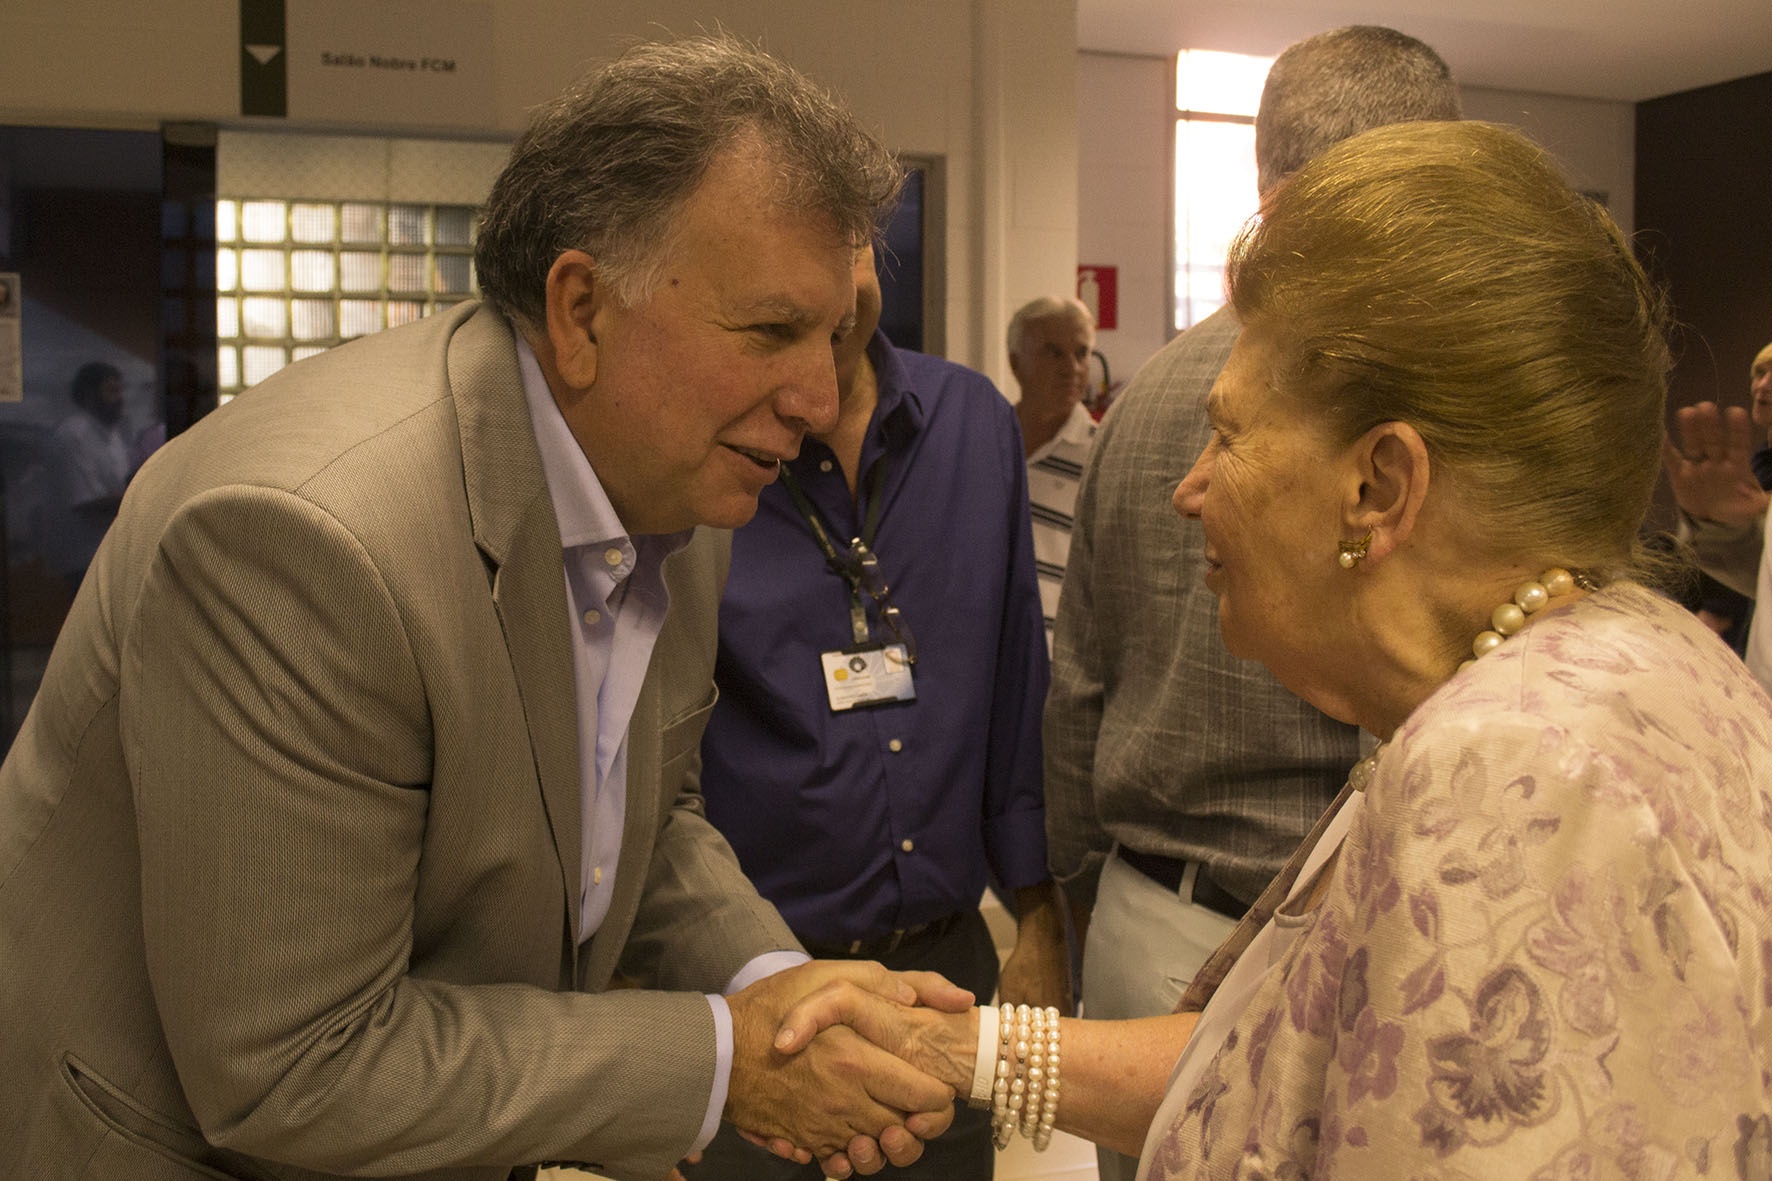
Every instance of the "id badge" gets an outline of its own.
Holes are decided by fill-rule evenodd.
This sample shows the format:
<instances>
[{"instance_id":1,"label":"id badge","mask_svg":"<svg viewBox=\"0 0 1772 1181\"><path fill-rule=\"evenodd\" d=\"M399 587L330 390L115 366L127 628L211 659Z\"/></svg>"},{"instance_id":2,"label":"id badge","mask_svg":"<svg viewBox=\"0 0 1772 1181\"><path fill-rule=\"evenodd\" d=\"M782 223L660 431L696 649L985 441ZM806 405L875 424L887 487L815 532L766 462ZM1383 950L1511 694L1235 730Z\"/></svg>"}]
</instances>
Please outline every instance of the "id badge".
<instances>
[{"instance_id":1,"label":"id badge","mask_svg":"<svg viewBox=\"0 0 1772 1181\"><path fill-rule=\"evenodd\" d=\"M855 708L916 699L912 670L904 643L872 645L820 653L824 681L832 712L843 712Z\"/></svg>"}]
</instances>

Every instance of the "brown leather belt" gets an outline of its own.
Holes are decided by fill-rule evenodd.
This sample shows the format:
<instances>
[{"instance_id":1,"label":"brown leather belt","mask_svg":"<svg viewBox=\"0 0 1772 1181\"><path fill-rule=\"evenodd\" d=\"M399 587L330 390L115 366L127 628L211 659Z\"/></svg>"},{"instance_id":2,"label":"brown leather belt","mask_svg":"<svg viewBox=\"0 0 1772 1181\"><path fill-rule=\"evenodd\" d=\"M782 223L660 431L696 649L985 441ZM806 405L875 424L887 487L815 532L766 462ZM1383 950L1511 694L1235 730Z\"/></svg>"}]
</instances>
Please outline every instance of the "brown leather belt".
<instances>
[{"instance_id":1,"label":"brown leather belt","mask_svg":"<svg viewBox=\"0 0 1772 1181\"><path fill-rule=\"evenodd\" d=\"M938 939L946 934L961 917L960 912L939 919L890 932L881 936L842 943L829 943L801 938L800 942L814 958L862 959L877 960L910 944Z\"/></svg>"},{"instance_id":2,"label":"brown leather belt","mask_svg":"<svg viewBox=\"0 0 1772 1181\"><path fill-rule=\"evenodd\" d=\"M1172 892L1179 891L1186 874L1188 860L1146 853L1119 846L1115 852L1120 860ZM1203 864L1197 864L1190 902L1234 920L1240 920L1248 909L1247 905L1212 881Z\"/></svg>"}]
</instances>

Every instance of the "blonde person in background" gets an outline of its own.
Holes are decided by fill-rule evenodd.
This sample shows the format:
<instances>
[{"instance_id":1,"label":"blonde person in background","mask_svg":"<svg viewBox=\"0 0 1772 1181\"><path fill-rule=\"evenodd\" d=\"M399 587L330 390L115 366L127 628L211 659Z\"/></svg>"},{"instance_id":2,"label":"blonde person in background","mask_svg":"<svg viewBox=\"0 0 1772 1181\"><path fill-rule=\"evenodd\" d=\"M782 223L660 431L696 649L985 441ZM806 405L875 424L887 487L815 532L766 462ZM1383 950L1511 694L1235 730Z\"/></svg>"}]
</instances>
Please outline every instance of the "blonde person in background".
<instances>
[{"instance_id":1,"label":"blonde person in background","mask_svg":"<svg viewBox=\"0 0 1772 1181\"><path fill-rule=\"evenodd\" d=\"M1676 412L1676 437L1666 440L1663 460L1681 515L1681 534L1694 549L1702 569L1723 585L1760 603L1772 601L1772 566L1768 566L1766 544L1768 484L1772 484L1772 448L1755 445L1772 433L1772 344L1764 346L1750 366L1750 405L1723 409L1706 400ZM1746 637L1745 660L1760 684L1772 690L1772 618L1757 612Z\"/></svg>"},{"instance_id":2,"label":"blonde person in background","mask_svg":"<svg viewBox=\"0 0 1772 1181\"><path fill-rule=\"evenodd\" d=\"M1036 1105L1035 1145L1046 1122L1142 1156L1140 1178L1323 1177L1767 1177L1772 1152L1772 704L1731 652L1690 613L1645 586L1637 535L1656 483L1667 364L1659 299L1604 210L1568 186L1542 151L1516 132L1481 123L1417 123L1372 130L1325 152L1280 187L1231 253L1227 281L1242 334L1211 396L1212 441L1174 493L1175 508L1200 527L1226 645L1317 706L1383 740L1169 1016L1120 1022L1002 1017L933 1014L836 985L790 1014L788 1046L836 1014L974 1096L1010 1079L1004 1114Z\"/></svg>"}]
</instances>

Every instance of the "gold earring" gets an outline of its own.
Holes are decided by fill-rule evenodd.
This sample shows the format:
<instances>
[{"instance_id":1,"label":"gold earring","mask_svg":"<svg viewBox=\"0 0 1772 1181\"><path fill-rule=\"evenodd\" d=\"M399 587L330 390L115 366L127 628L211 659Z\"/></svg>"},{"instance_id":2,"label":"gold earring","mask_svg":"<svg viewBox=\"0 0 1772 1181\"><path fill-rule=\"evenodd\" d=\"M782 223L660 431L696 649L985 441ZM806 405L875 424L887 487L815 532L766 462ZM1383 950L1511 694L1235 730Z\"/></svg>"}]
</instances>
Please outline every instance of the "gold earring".
<instances>
[{"instance_id":1,"label":"gold earring","mask_svg":"<svg viewBox=\"0 0 1772 1181\"><path fill-rule=\"evenodd\" d=\"M1369 530L1364 537L1355 541L1345 540L1340 541L1338 560L1341 567L1345 569L1352 569L1361 560L1367 557L1374 532Z\"/></svg>"}]
</instances>

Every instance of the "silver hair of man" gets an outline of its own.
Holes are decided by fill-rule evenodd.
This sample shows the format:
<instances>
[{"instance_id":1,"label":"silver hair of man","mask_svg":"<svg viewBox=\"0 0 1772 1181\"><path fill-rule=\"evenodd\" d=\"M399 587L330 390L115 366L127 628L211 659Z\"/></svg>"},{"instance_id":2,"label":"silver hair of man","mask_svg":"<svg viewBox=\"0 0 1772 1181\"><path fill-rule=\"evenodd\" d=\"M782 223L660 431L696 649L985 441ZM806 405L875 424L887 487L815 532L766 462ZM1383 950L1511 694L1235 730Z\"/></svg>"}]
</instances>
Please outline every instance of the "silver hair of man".
<instances>
[{"instance_id":1,"label":"silver hair of man","mask_svg":"<svg viewBox=\"0 0 1772 1181\"><path fill-rule=\"evenodd\" d=\"M896 198L903 174L894 157L824 90L788 65L731 37L707 37L633 47L537 110L488 196L474 258L484 298L512 319L533 329L544 322L547 274L560 254L579 249L595 259L597 273L624 306L643 304L655 288L678 210L700 183L712 161L727 149L754 144L772 160L783 209L824 214L859 247L871 237Z\"/></svg>"},{"instance_id":2,"label":"silver hair of man","mask_svg":"<svg viewBox=\"0 0 1772 1181\"><path fill-rule=\"evenodd\" d=\"M1457 86L1445 61L1427 44L1391 28L1355 24L1315 35L1290 45L1276 59L1267 76L1255 121L1259 192L1265 197L1284 179L1332 145L1372 128L1403 122L1460 119L1462 110Z\"/></svg>"},{"instance_id":3,"label":"silver hair of man","mask_svg":"<svg viewBox=\"0 0 1772 1181\"><path fill-rule=\"evenodd\" d=\"M1014 313L1007 328L1007 348L1010 355L1016 355L1021 351L1029 326L1036 322L1061 315L1068 316L1092 327L1095 321L1086 304L1075 298L1043 295L1025 304Z\"/></svg>"}]
</instances>

